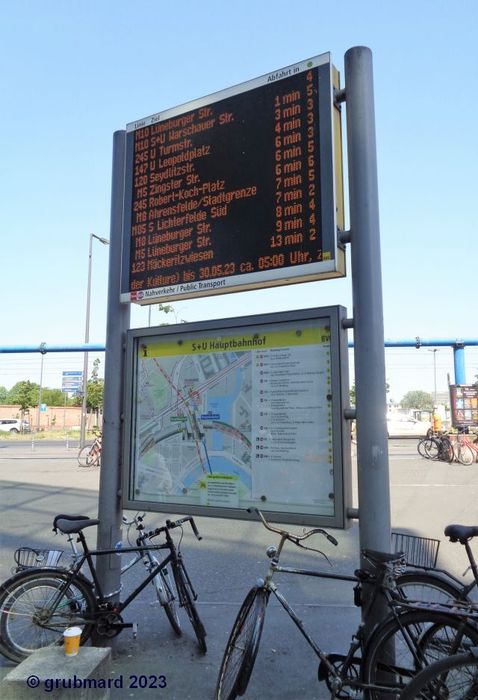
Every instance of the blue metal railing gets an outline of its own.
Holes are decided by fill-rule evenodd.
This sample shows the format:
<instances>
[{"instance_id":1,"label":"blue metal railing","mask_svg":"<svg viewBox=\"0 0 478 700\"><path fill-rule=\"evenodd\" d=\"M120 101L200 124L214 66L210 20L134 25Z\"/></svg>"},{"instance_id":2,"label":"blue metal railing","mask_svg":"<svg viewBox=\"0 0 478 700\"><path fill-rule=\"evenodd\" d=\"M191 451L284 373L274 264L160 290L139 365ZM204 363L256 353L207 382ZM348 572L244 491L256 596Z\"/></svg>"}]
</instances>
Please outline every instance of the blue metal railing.
<instances>
[{"instance_id":1,"label":"blue metal railing","mask_svg":"<svg viewBox=\"0 0 478 700\"><path fill-rule=\"evenodd\" d=\"M421 338L417 336L413 339L385 339L384 344L385 347L410 347L418 349L422 347L449 347L453 348L454 356L454 364L455 384L466 384L465 373L465 347L470 346L478 346L478 338L460 338L456 339L440 338ZM102 344L58 345L49 345L43 342L38 345L8 346L0 346L0 354L15 353L34 353L38 352L42 354L65 352L104 352L106 347ZM348 344L351 349L355 346L352 340Z\"/></svg>"}]
</instances>

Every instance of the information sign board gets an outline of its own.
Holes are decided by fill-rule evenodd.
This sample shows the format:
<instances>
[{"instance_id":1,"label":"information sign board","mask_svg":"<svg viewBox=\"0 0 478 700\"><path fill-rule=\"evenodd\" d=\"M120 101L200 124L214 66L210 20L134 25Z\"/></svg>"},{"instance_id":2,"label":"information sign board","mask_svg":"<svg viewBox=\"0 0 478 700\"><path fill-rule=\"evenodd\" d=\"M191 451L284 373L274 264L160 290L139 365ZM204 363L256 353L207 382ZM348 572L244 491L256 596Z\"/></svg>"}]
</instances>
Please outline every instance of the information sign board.
<instances>
[{"instance_id":1,"label":"information sign board","mask_svg":"<svg viewBox=\"0 0 478 700\"><path fill-rule=\"evenodd\" d=\"M450 399L452 422L452 426L456 428L463 428L467 427L478 426L478 384L473 385L450 385Z\"/></svg>"},{"instance_id":2,"label":"information sign board","mask_svg":"<svg viewBox=\"0 0 478 700\"><path fill-rule=\"evenodd\" d=\"M62 374L62 386L61 390L65 393L76 393L82 389L83 383L83 371L64 371Z\"/></svg>"},{"instance_id":3,"label":"information sign board","mask_svg":"<svg viewBox=\"0 0 478 700\"><path fill-rule=\"evenodd\" d=\"M341 323L346 311L341 306L128 331L127 349L124 502L127 508L244 518L248 507L259 507L276 521L308 523L345 527L350 493L350 432L342 416L348 393L347 342Z\"/></svg>"},{"instance_id":4,"label":"information sign board","mask_svg":"<svg viewBox=\"0 0 478 700\"><path fill-rule=\"evenodd\" d=\"M338 87L338 75L327 53L231 88L132 123L127 126L124 239L121 299L141 304L269 286L345 275L344 249L337 242L337 228L343 228L342 157L339 107L333 106L334 87Z\"/></svg>"}]
</instances>

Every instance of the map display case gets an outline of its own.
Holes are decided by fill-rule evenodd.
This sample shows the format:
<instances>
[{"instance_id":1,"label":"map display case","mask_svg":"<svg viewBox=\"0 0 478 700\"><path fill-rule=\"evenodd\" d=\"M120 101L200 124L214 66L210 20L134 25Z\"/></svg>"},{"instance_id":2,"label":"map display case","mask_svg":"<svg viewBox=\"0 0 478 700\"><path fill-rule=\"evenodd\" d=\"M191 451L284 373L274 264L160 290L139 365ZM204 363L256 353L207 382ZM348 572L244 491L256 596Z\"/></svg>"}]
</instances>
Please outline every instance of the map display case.
<instances>
[{"instance_id":1,"label":"map display case","mask_svg":"<svg viewBox=\"0 0 478 700\"><path fill-rule=\"evenodd\" d=\"M274 521L346 527L345 511L350 504L350 429L342 414L348 403L347 333L341 326L347 310L338 306L135 330L128 331L123 494L125 508L248 519L247 507L259 507Z\"/></svg>"}]
</instances>

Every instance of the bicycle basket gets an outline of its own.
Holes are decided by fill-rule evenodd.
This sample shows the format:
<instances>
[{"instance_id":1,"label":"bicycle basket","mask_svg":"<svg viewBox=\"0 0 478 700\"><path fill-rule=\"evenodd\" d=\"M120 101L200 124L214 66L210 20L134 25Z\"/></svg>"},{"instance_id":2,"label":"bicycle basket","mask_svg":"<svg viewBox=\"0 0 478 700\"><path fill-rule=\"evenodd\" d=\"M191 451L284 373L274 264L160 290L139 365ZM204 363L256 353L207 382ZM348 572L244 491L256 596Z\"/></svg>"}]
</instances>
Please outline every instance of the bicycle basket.
<instances>
[{"instance_id":1,"label":"bicycle basket","mask_svg":"<svg viewBox=\"0 0 478 700\"><path fill-rule=\"evenodd\" d=\"M392 543L393 551L399 552L403 552L408 566L423 568L434 568L437 562L440 540L415 536L396 532L392 532Z\"/></svg>"},{"instance_id":2,"label":"bicycle basket","mask_svg":"<svg viewBox=\"0 0 478 700\"><path fill-rule=\"evenodd\" d=\"M14 558L17 565L16 570L18 572L30 568L49 567L56 568L60 567L58 563L63 553L61 550L45 550L23 547L16 550L14 554Z\"/></svg>"}]
</instances>

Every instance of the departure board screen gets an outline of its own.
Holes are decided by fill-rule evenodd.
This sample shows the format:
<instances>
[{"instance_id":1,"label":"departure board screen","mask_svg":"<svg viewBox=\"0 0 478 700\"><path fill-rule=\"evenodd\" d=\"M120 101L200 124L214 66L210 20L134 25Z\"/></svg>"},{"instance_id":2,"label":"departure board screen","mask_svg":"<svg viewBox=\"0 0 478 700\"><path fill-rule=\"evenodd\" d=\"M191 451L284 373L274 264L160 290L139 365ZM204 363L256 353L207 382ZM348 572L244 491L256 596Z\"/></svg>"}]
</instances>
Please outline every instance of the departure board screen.
<instances>
[{"instance_id":1,"label":"departure board screen","mask_svg":"<svg viewBox=\"0 0 478 700\"><path fill-rule=\"evenodd\" d=\"M334 71L326 54L128 125L122 287L122 300L143 303L200 296L344 275L344 253L336 243L342 203L337 204L336 191L341 189L341 162L337 169L337 115L333 103Z\"/></svg>"}]
</instances>

